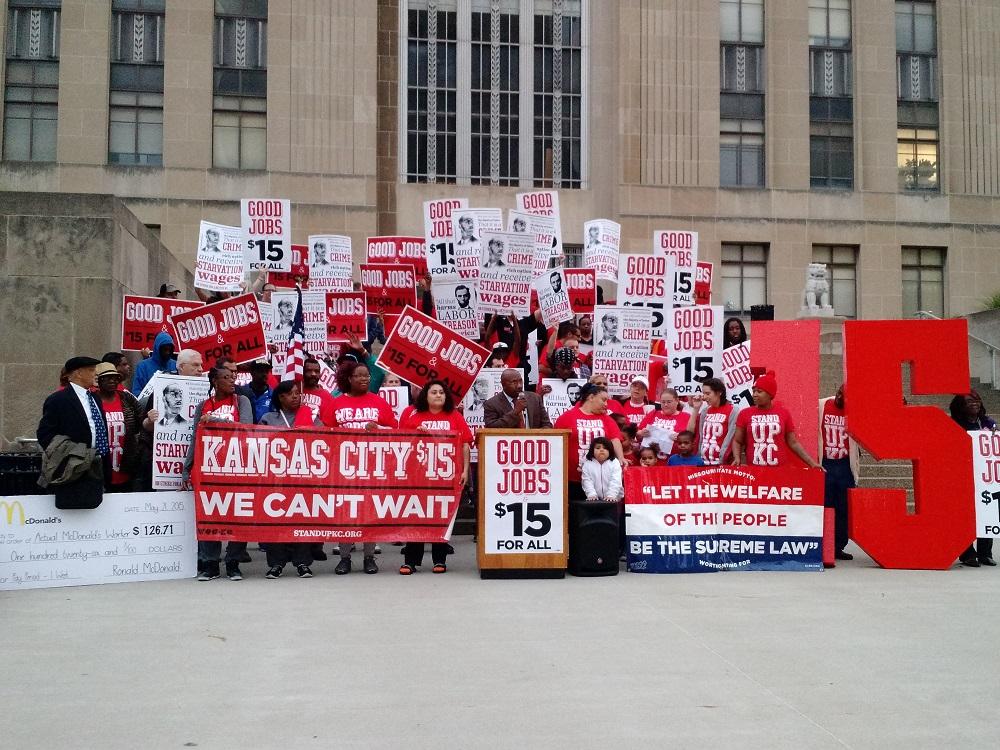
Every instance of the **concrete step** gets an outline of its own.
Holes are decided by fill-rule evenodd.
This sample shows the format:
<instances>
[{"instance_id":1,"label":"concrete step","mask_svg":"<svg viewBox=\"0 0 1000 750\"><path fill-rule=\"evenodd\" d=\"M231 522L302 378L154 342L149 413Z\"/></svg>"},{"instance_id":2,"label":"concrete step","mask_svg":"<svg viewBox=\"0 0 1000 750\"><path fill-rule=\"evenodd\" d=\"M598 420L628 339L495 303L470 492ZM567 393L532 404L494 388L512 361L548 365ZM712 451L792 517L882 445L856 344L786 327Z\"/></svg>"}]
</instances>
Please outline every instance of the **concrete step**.
<instances>
[{"instance_id":1,"label":"concrete step","mask_svg":"<svg viewBox=\"0 0 1000 750\"><path fill-rule=\"evenodd\" d=\"M860 468L862 477L881 478L901 478L912 479L913 472L910 464L892 464L888 465L884 464L862 464Z\"/></svg>"}]
</instances>

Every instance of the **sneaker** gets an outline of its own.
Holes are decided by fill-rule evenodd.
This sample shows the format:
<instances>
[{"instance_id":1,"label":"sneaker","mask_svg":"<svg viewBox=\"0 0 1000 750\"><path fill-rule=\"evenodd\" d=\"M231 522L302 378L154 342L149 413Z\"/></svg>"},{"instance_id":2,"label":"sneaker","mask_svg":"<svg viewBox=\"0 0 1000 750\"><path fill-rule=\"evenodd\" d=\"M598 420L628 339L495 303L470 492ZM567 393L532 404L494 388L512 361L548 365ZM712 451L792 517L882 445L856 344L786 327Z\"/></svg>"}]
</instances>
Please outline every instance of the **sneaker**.
<instances>
[{"instance_id":1,"label":"sneaker","mask_svg":"<svg viewBox=\"0 0 1000 750\"><path fill-rule=\"evenodd\" d=\"M297 566L297 571L298 577L303 578L312 578L313 574L311 570L307 565L302 564Z\"/></svg>"},{"instance_id":2,"label":"sneaker","mask_svg":"<svg viewBox=\"0 0 1000 750\"><path fill-rule=\"evenodd\" d=\"M352 567L350 558L341 558L340 562L339 562L334 571L336 575L344 575L350 573Z\"/></svg>"},{"instance_id":3,"label":"sneaker","mask_svg":"<svg viewBox=\"0 0 1000 750\"><path fill-rule=\"evenodd\" d=\"M269 568L264 578L271 579L276 579L280 577L283 571L283 567L275 565Z\"/></svg>"},{"instance_id":4,"label":"sneaker","mask_svg":"<svg viewBox=\"0 0 1000 750\"><path fill-rule=\"evenodd\" d=\"M979 563L986 566L993 567L997 566L996 561L992 557L988 556L978 558Z\"/></svg>"},{"instance_id":5,"label":"sneaker","mask_svg":"<svg viewBox=\"0 0 1000 750\"><path fill-rule=\"evenodd\" d=\"M446 564L442 563L437 563L432 567L432 572L436 574L441 574L446 572L447 568Z\"/></svg>"},{"instance_id":6,"label":"sneaker","mask_svg":"<svg viewBox=\"0 0 1000 750\"><path fill-rule=\"evenodd\" d=\"M198 577L198 581L206 581L213 580L220 577L220 568L218 562L203 562L201 572Z\"/></svg>"},{"instance_id":7,"label":"sneaker","mask_svg":"<svg viewBox=\"0 0 1000 750\"><path fill-rule=\"evenodd\" d=\"M399 569L399 575L411 575L417 571L414 566L407 564L402 564Z\"/></svg>"},{"instance_id":8,"label":"sneaker","mask_svg":"<svg viewBox=\"0 0 1000 750\"><path fill-rule=\"evenodd\" d=\"M378 567L373 556L369 556L364 558L364 565L363 569L366 574L374 574L378 573Z\"/></svg>"},{"instance_id":9,"label":"sneaker","mask_svg":"<svg viewBox=\"0 0 1000 750\"><path fill-rule=\"evenodd\" d=\"M197 573L200 574L203 572L204 564L205 564L203 561L199 560L197 562Z\"/></svg>"},{"instance_id":10,"label":"sneaker","mask_svg":"<svg viewBox=\"0 0 1000 750\"><path fill-rule=\"evenodd\" d=\"M235 581L244 580L240 570L238 562L226 562L226 575L230 580Z\"/></svg>"},{"instance_id":11,"label":"sneaker","mask_svg":"<svg viewBox=\"0 0 1000 750\"><path fill-rule=\"evenodd\" d=\"M835 560L841 560L848 561L854 559L853 555L842 550L837 550L835 553Z\"/></svg>"}]
</instances>

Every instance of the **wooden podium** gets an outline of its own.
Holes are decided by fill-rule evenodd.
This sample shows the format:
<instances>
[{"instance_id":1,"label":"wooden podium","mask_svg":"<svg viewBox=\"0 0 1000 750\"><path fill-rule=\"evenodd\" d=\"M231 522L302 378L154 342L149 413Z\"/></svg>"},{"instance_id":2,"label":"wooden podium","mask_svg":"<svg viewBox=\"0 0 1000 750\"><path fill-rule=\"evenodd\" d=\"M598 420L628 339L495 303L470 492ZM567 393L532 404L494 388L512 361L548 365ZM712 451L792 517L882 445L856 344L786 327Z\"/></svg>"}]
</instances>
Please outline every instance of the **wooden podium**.
<instances>
[{"instance_id":1,"label":"wooden podium","mask_svg":"<svg viewBox=\"0 0 1000 750\"><path fill-rule=\"evenodd\" d=\"M567 567L568 553L568 492L567 487L568 433L564 430L483 429L477 435L479 458L477 525L478 530L477 559L481 578L563 578Z\"/></svg>"}]
</instances>

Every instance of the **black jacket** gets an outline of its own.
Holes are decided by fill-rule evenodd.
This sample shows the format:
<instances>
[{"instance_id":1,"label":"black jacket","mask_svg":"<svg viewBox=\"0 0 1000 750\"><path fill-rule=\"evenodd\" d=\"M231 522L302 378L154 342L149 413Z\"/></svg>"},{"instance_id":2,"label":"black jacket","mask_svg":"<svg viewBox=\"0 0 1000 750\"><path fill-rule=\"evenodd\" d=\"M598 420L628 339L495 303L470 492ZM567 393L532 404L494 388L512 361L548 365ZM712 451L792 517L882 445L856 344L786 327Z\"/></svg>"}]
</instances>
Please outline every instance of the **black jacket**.
<instances>
[{"instance_id":1,"label":"black jacket","mask_svg":"<svg viewBox=\"0 0 1000 750\"><path fill-rule=\"evenodd\" d=\"M56 435L65 435L72 441L85 444L89 447L94 447L94 437L91 432L86 414L80 400L71 385L48 396L43 405L42 414L37 430L37 437L42 448L45 449ZM91 394L102 418L104 414L100 401Z\"/></svg>"}]
</instances>

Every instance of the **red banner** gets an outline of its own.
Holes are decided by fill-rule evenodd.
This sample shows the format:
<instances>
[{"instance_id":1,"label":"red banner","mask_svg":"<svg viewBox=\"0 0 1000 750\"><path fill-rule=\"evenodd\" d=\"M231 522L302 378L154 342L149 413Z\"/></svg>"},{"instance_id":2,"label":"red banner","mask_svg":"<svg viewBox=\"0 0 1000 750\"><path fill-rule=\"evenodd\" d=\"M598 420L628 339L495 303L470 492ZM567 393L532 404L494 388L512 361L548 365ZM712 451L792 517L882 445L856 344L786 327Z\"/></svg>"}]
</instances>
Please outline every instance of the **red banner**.
<instances>
[{"instance_id":1,"label":"red banner","mask_svg":"<svg viewBox=\"0 0 1000 750\"><path fill-rule=\"evenodd\" d=\"M121 350L126 351L139 351L145 348L152 348L156 335L166 331L177 342L176 332L170 321L170 316L202 307L203 303L197 301L179 300L131 295L125 295L123 303L122 336Z\"/></svg>"},{"instance_id":2,"label":"red banner","mask_svg":"<svg viewBox=\"0 0 1000 750\"><path fill-rule=\"evenodd\" d=\"M292 254L292 264L290 272L270 271L267 279L278 288L289 288L294 289L296 285L296 277L300 277L303 282L301 286L304 290L308 288L309 268L308 245L302 245L292 244L291 248Z\"/></svg>"},{"instance_id":3,"label":"red banner","mask_svg":"<svg viewBox=\"0 0 1000 750\"><path fill-rule=\"evenodd\" d=\"M266 357L267 351L266 340L257 300L253 294L247 294L227 299L170 317L177 334L177 350L191 348L200 352L207 367L219 357L230 356L239 364Z\"/></svg>"},{"instance_id":4,"label":"red banner","mask_svg":"<svg viewBox=\"0 0 1000 750\"><path fill-rule=\"evenodd\" d=\"M461 498L462 449L458 437L444 433L385 431L337 431L313 428L279 429L237 424L205 423L197 431L192 479L195 496L197 534L200 541L337 542L445 541Z\"/></svg>"},{"instance_id":5,"label":"red banner","mask_svg":"<svg viewBox=\"0 0 1000 750\"><path fill-rule=\"evenodd\" d=\"M423 277L428 273L428 269L424 238L413 236L379 236L367 238L367 262L373 264L394 264L412 265L418 277Z\"/></svg>"},{"instance_id":6,"label":"red banner","mask_svg":"<svg viewBox=\"0 0 1000 750\"><path fill-rule=\"evenodd\" d=\"M368 311L372 314L400 315L407 306L417 306L416 284L417 280L414 267L410 265L361 264L360 268L362 289L366 295Z\"/></svg>"},{"instance_id":7,"label":"red banner","mask_svg":"<svg viewBox=\"0 0 1000 750\"><path fill-rule=\"evenodd\" d=\"M577 269L565 268L564 272L571 305L573 312L577 314L593 312L597 301L597 286L596 273L594 269Z\"/></svg>"},{"instance_id":8,"label":"red banner","mask_svg":"<svg viewBox=\"0 0 1000 750\"><path fill-rule=\"evenodd\" d=\"M362 340L367 338L367 314L365 293L359 292L341 293L333 292L327 292L326 297L327 319L327 342L340 341L348 341L352 334Z\"/></svg>"},{"instance_id":9,"label":"red banner","mask_svg":"<svg viewBox=\"0 0 1000 750\"><path fill-rule=\"evenodd\" d=\"M489 352L486 348L455 333L439 322L409 306L398 319L378 357L377 364L408 382L421 387L430 380L438 379L446 384L456 402L460 401L485 363Z\"/></svg>"},{"instance_id":10,"label":"red banner","mask_svg":"<svg viewBox=\"0 0 1000 750\"><path fill-rule=\"evenodd\" d=\"M696 305L710 305L714 265L710 262L698 261L696 269L696 278L694 290L694 301Z\"/></svg>"}]
</instances>

